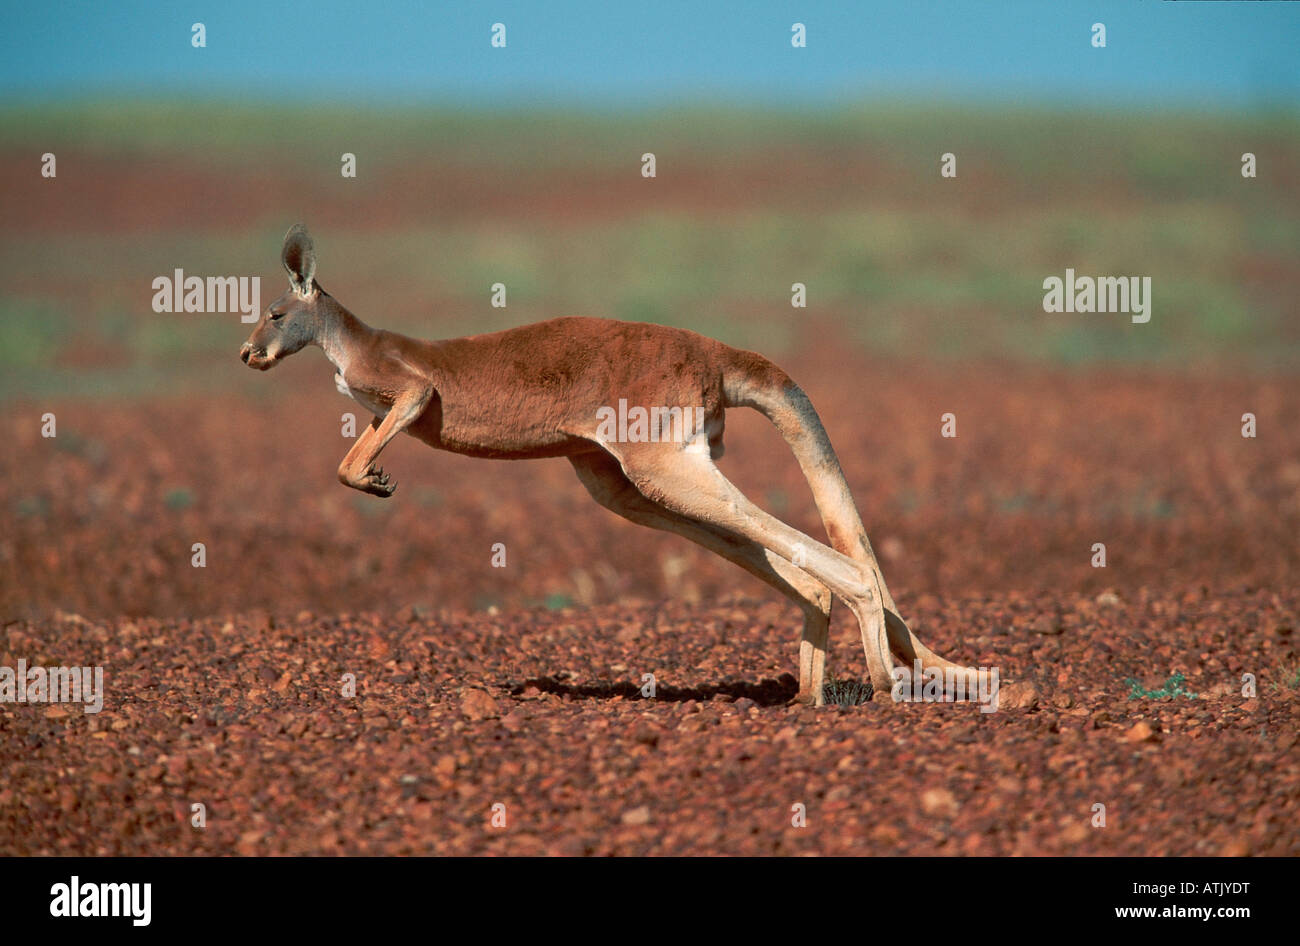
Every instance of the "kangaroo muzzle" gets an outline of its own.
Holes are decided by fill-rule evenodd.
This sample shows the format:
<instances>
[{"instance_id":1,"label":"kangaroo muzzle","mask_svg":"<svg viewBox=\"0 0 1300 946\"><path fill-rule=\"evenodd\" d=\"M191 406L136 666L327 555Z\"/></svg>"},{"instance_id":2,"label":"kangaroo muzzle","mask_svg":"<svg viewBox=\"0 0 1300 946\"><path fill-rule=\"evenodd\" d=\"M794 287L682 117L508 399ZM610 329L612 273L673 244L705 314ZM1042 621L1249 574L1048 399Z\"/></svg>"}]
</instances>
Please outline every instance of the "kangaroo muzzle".
<instances>
[{"instance_id":1,"label":"kangaroo muzzle","mask_svg":"<svg viewBox=\"0 0 1300 946\"><path fill-rule=\"evenodd\" d=\"M272 366L275 362L268 354L265 349L254 346L249 342L245 342L240 348L240 358L247 366L260 370L265 370Z\"/></svg>"}]
</instances>

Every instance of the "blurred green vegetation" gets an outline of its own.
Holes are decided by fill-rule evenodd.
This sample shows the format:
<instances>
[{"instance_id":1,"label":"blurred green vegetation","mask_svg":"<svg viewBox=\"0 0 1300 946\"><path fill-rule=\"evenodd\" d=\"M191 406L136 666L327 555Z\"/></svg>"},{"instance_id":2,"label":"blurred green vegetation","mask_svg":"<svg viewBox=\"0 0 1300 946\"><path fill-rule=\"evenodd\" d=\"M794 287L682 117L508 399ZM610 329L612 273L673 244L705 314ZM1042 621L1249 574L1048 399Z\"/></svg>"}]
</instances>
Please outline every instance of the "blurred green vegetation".
<instances>
[{"instance_id":1,"label":"blurred green vegetation","mask_svg":"<svg viewBox=\"0 0 1300 946\"><path fill-rule=\"evenodd\" d=\"M925 103L863 104L821 109L762 109L706 106L631 110L465 110L453 108L237 105L203 101L70 103L35 106L0 103L0 148L25 147L38 140L46 151L71 147L119 157L177 153L225 167L256 163L294 151L333 155L350 150L384 163L409 162L413 155L500 165L592 166L625 161L629 149L684 154L737 154L799 143L918 157L929 171L940 153L960 148L1016 162L1029 176L1051 181L1079 173L1102 180L1116 174L1163 188L1180 197L1230 193L1235 182L1219 174L1220 157L1296 144L1298 118L1294 112L1236 114L1138 110L1079 111Z\"/></svg>"},{"instance_id":2,"label":"blurred green vegetation","mask_svg":"<svg viewBox=\"0 0 1300 946\"><path fill-rule=\"evenodd\" d=\"M446 337L576 313L676 324L774 354L807 344L807 328L832 326L870 351L897 357L1012 359L1067 365L1105 360L1175 367L1222 364L1290 371L1300 366L1294 287L1300 268L1300 125L1294 115L1096 114L928 106L862 107L807 113L708 109L622 113L512 112L98 104L0 109L0 155L60 153L60 177L75 174L75 156L178 161L233 177L282 163L337 181L340 152L365 153L366 168L492 168L522 175L569 176L578 191L585 173L636 172L641 151L657 152L661 179L684 164L725 179L732 167L762 168L785 188L754 189L745 203L695 208L686 203L555 220L538 210L452 214L414 227L408 222L315 229L322 283L368 322L427 337ZM148 394L162 384L220 385L248 328L236 315L154 314L150 281L180 265L189 274L261 274L263 307L283 290L278 241L302 208L288 195L239 229L204 229L200 210L193 231L150 230L114 235L47 229L33 235L0 228L0 395ZM1123 314L1050 314L1042 312L1042 281L1069 266L1081 275L1148 275L1153 283L1152 320L1136 326ZM1259 154L1259 178L1247 181L1238 173L1243 150ZM939 178L939 154L958 154L958 179ZM808 284L808 309L788 305L793 282ZM489 286L508 285L508 308L489 307ZM810 153L820 178L802 180Z\"/></svg>"}]
</instances>

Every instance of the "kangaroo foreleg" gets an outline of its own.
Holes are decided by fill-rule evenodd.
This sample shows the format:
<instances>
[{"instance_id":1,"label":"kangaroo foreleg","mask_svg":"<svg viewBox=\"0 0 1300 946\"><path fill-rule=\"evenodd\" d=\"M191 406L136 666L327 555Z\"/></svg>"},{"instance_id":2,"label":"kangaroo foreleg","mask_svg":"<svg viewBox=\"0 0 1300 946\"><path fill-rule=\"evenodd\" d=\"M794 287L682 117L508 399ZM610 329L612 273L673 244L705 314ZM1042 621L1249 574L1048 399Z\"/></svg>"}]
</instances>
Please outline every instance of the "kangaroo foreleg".
<instances>
[{"instance_id":1,"label":"kangaroo foreleg","mask_svg":"<svg viewBox=\"0 0 1300 946\"><path fill-rule=\"evenodd\" d=\"M384 498L390 496L397 486L382 469L373 465L381 451L395 436L419 418L428 405L433 393L432 388L422 388L400 395L383 419L376 417L345 457L338 470L338 479L346 486Z\"/></svg>"}]
</instances>

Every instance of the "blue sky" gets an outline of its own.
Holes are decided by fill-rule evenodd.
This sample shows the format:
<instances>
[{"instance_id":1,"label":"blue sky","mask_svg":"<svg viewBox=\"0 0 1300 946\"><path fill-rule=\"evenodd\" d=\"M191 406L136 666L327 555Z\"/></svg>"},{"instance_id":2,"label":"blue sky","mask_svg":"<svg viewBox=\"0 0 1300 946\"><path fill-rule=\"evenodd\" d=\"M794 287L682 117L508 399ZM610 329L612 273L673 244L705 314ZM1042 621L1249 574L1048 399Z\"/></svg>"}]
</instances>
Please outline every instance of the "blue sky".
<instances>
[{"instance_id":1,"label":"blue sky","mask_svg":"<svg viewBox=\"0 0 1300 946\"><path fill-rule=\"evenodd\" d=\"M126 95L147 98L181 95L283 101L392 100L507 105L540 102L603 106L673 104L687 100L795 104L888 98L911 94L948 100L1069 101L1088 106L1177 104L1231 109L1295 104L1300 93L1300 3L1019 0L895 0L889 3L756 0L746 3L663 0L553 0L462 2L285 3L238 0L174 3L97 2L8 4L0 37L0 97L10 101ZM788 42L794 21L807 24L808 47L797 51ZM1107 49L1092 49L1089 28L1097 21L1107 24ZM488 42L492 23L506 23L508 46L494 50ZM201 20L207 28L207 49L192 48L190 25Z\"/></svg>"}]
</instances>

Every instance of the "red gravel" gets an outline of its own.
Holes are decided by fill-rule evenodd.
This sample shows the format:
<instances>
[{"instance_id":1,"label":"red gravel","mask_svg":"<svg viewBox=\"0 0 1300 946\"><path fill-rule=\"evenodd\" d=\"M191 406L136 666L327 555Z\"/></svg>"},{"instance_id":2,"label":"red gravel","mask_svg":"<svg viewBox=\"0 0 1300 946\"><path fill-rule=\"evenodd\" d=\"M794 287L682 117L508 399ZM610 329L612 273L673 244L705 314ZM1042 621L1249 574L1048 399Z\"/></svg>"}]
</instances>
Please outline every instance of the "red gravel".
<instances>
[{"instance_id":1,"label":"red gravel","mask_svg":"<svg viewBox=\"0 0 1300 946\"><path fill-rule=\"evenodd\" d=\"M346 448L336 420L349 403L334 395L324 363L278 368L275 397L15 406L5 414L0 530L0 665L103 665L105 710L0 702L0 854L333 853L867 853L1300 854L1296 546L1300 506L1300 395L1289 380L1200 379L959 367L913 370L841 355L785 360L823 412L902 610L928 644L960 661L997 666L1025 705L982 715L973 704L791 708L799 622L794 609L730 566L675 538L629 526L591 503L563 461L517 464L462 460L403 441L384 460L401 487L387 503L344 490L332 472ZM759 418L729 417L727 469L756 500L810 531L817 520L792 460ZM866 675L856 629L841 615L834 631L833 668L845 678ZM1129 677L1154 690L1179 671L1196 698L1129 699ZM232 346L232 388L252 393L268 380L238 366ZM60 437L42 441L38 417L56 410ZM938 437L940 413L958 413L958 439ZM1239 416L1258 413L1260 438L1242 440ZM1108 568L1090 568L1091 544L1107 543ZM508 568L491 568L491 543L507 543ZM191 546L206 543L207 568L190 567ZM642 673L655 674L657 698L640 697ZM206 805L207 827L191 826L192 804ZM1244 673L1255 675L1258 697L1242 698ZM794 804L806 805L807 828L791 826ZM491 825L494 804L505 804L506 827ZM356 697L342 695L344 674L355 674ZM1094 805L1105 805L1106 827L1092 827ZM864 426L866 396L880 427Z\"/></svg>"},{"instance_id":2,"label":"red gravel","mask_svg":"<svg viewBox=\"0 0 1300 946\"><path fill-rule=\"evenodd\" d=\"M1143 594L1103 608L1084 596L997 596L921 602L915 611L924 625L983 627L958 644L954 634L931 635L967 660L998 663L1005 675L1037 685L1037 706L982 715L973 704L871 705L818 710L791 707L792 623L785 606L742 598L704 609L676 603L448 618L303 615L289 622L147 619L94 624L74 617L6 628L4 650L49 663L97 663L106 666L108 699L102 715L27 705L0 709L5 785L0 790L0 851L7 854L302 853L642 853L1297 854L1298 712L1295 692L1270 686L1295 663L1290 623L1298 601L1261 593L1209 597ZM1164 668L1184 668L1196 699L1128 700L1124 677L1164 678ZM1060 609L1064 628L1058 636L1031 632L1028 615ZM1247 668L1263 681L1259 699L1242 699L1233 681ZM641 699L637 689L644 671L657 677L657 699ZM194 802L207 806L207 828L189 825ZM343 674L356 674L357 698L340 696ZM795 803L807 806L807 828L790 826ZM1089 826L1097 803L1106 805L1106 828ZM506 827L490 824L496 803L506 805Z\"/></svg>"}]
</instances>

